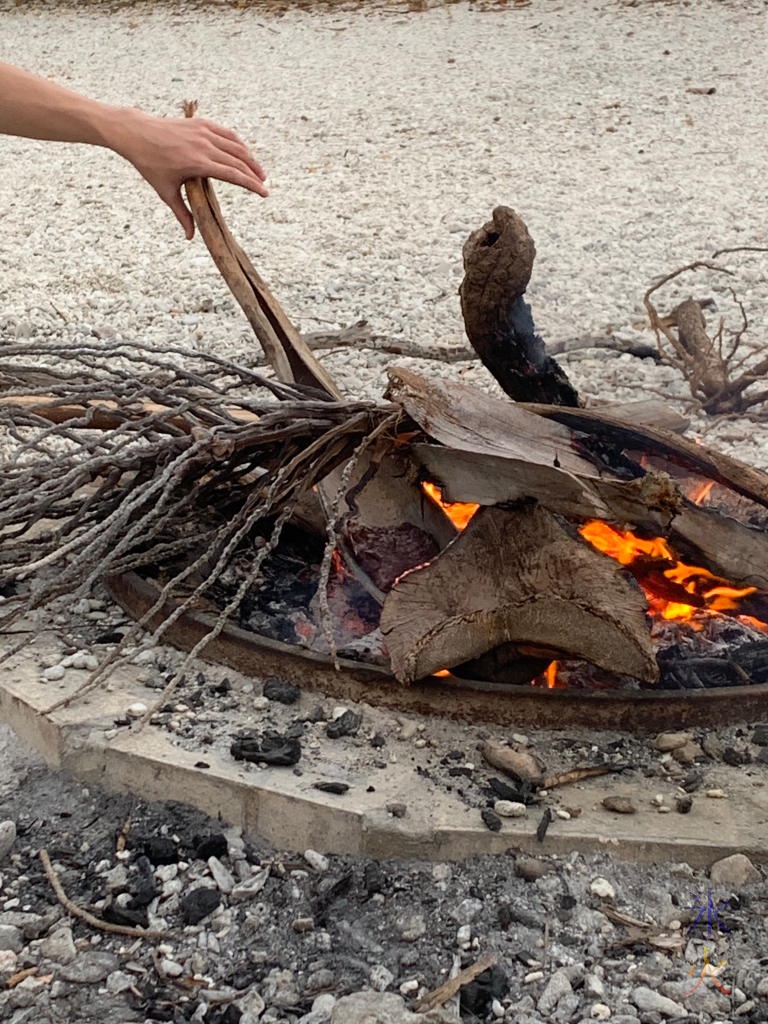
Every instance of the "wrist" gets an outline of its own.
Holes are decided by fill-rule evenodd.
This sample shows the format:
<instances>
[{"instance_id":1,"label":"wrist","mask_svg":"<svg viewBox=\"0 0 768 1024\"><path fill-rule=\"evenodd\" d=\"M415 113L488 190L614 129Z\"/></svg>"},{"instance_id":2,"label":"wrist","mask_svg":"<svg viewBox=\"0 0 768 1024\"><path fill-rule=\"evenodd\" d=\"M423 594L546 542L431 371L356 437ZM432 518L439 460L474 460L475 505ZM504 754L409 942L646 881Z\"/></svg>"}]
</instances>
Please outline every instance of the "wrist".
<instances>
[{"instance_id":1,"label":"wrist","mask_svg":"<svg viewBox=\"0 0 768 1024\"><path fill-rule=\"evenodd\" d=\"M100 105L100 109L95 112L93 127L96 138L97 144L112 150L122 157L128 158L132 140L141 129L143 124L150 116L135 108Z\"/></svg>"}]
</instances>

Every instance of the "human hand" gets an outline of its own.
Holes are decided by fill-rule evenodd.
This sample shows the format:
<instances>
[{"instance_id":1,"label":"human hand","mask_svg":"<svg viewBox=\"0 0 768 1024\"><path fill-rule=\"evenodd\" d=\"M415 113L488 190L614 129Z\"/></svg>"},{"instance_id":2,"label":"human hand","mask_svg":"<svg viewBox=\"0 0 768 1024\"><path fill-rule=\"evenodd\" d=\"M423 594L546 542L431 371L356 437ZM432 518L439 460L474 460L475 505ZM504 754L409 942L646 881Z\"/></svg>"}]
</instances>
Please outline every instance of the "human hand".
<instances>
[{"instance_id":1,"label":"human hand","mask_svg":"<svg viewBox=\"0 0 768 1024\"><path fill-rule=\"evenodd\" d=\"M208 177L238 185L264 197L268 195L263 168L251 155L243 141L232 131L206 119L198 118L160 118L135 110L116 111L112 124L103 131L107 145L130 162L172 210L184 229L187 239L194 236L194 219L182 197L181 186L185 180L196 177Z\"/></svg>"}]
</instances>

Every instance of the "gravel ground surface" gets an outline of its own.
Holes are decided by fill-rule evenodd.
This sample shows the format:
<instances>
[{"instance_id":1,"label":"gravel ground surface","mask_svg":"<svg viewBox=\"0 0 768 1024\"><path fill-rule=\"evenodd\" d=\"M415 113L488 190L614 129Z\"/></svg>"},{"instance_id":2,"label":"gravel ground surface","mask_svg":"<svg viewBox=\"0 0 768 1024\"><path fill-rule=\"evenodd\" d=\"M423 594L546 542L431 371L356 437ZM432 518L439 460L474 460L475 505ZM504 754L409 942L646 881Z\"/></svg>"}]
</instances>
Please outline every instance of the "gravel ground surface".
<instances>
[{"instance_id":1,"label":"gravel ground surface","mask_svg":"<svg viewBox=\"0 0 768 1024\"><path fill-rule=\"evenodd\" d=\"M415 12L373 4L360 9L270 10L254 5L0 3L0 56L106 100L173 114L183 98L198 97L204 114L237 128L268 166L272 196L264 202L221 186L226 215L243 245L303 330L331 330L366 318L378 334L411 340L429 351L463 342L457 297L462 242L499 202L513 206L525 217L539 250L530 296L543 337L554 343L599 336L623 344L651 343L641 296L654 277L724 246L765 245L768 204L765 188L766 11L763 2L636 3L533 0L529 7L476 9L462 3ZM605 857L484 860L462 866L373 863L266 851L192 812L87 791L40 766L5 733L0 737L0 916L0 1019L22 1024L188 1020L210 1024L417 1024L404 1005L486 951L495 952L502 970L463 998L462 1017L536 1024L610 1019L618 1024L768 1020L768 964L763 943L768 917L765 880L750 864L730 863L706 877L685 865L627 866ZM200 241L187 245L169 213L118 159L97 151L1 139L0 339L75 338L79 335L184 343L249 362L257 358L251 337ZM684 412L685 385L672 367L613 351L586 347L562 357L569 373L587 399L613 401L665 395ZM62 914L36 855L47 846L71 898L117 921L164 921L170 935L159 944L103 934ZM748 315L755 352L766 333L767 254L725 256ZM747 461L768 466L768 433L761 422L738 419L711 424L694 415L694 429ZM379 395L390 356L349 350L323 357L349 395ZM747 756L756 783L763 781L767 732L725 732L692 760ZM739 323L722 278L700 276L665 294L662 308L691 291ZM710 889L730 934L708 933L689 908ZM478 365L415 364L488 386ZM717 979L703 977L705 949L711 965L727 960ZM615 909L652 926L615 922ZM458 1020L456 1006L433 1020Z\"/></svg>"}]
</instances>

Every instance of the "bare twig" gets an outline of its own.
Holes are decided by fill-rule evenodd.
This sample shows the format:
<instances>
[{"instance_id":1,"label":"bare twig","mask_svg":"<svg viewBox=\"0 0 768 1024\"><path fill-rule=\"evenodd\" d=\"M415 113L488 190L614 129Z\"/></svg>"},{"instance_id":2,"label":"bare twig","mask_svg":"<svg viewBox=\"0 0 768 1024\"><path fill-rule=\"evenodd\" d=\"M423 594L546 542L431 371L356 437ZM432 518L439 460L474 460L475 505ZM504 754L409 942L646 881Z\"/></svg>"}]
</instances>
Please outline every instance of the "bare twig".
<instances>
[{"instance_id":1,"label":"bare twig","mask_svg":"<svg viewBox=\"0 0 768 1024\"><path fill-rule=\"evenodd\" d=\"M164 939L170 937L168 932L120 925L104 921L77 905L67 896L53 867L47 849L39 849L39 856L46 876L59 902L70 915L77 918L92 927L108 933L144 939Z\"/></svg>"},{"instance_id":2,"label":"bare twig","mask_svg":"<svg viewBox=\"0 0 768 1024\"><path fill-rule=\"evenodd\" d=\"M438 1008L454 997L461 989L487 970L494 966L497 962L496 954L485 954L474 964L466 968L427 994L415 1004L416 1012L425 1013Z\"/></svg>"}]
</instances>

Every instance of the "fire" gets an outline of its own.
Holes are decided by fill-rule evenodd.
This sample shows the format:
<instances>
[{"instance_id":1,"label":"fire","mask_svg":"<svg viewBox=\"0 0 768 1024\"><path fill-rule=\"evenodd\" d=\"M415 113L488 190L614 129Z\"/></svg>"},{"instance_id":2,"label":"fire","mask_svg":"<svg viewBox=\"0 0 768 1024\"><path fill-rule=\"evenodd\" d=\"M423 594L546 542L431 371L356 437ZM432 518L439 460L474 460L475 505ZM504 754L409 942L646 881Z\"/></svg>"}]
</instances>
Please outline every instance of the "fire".
<instances>
[{"instance_id":1,"label":"fire","mask_svg":"<svg viewBox=\"0 0 768 1024\"><path fill-rule=\"evenodd\" d=\"M480 506L474 503L452 502L447 502L443 500L441 489L434 483L426 481L421 484L423 490L435 504L442 508L448 517L459 530L464 530Z\"/></svg>"},{"instance_id":2,"label":"fire","mask_svg":"<svg viewBox=\"0 0 768 1024\"><path fill-rule=\"evenodd\" d=\"M695 628L699 628L694 617L705 613L736 612L742 599L756 592L756 587L735 588L729 585L728 581L716 576L703 567L692 566L678 560L666 540L660 537L644 539L627 530L619 530L602 521L592 520L580 527L580 533L592 546L629 568L636 577L648 600L651 613L665 620L685 621ZM691 595L690 602L684 598L686 594Z\"/></svg>"},{"instance_id":3,"label":"fire","mask_svg":"<svg viewBox=\"0 0 768 1024\"><path fill-rule=\"evenodd\" d=\"M543 674L543 677L546 683L547 688L551 689L557 687L558 661L552 661L547 667Z\"/></svg>"}]
</instances>

